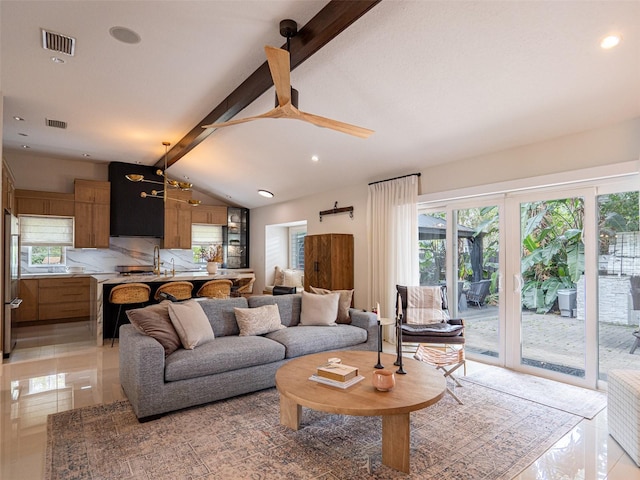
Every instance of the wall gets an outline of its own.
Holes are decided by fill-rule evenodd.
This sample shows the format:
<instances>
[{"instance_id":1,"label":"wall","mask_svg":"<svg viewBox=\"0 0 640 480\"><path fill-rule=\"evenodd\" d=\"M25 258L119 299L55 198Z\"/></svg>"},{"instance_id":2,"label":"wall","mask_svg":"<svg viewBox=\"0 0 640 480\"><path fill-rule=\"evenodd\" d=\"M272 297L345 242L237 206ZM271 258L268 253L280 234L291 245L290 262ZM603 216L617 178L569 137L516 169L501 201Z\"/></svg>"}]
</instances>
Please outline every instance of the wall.
<instances>
[{"instance_id":1,"label":"wall","mask_svg":"<svg viewBox=\"0 0 640 480\"><path fill-rule=\"evenodd\" d=\"M491 154L424 168L421 172L421 193L444 197L446 192L456 190L592 167L640 160L640 117L628 121L607 127ZM251 210L251 266L256 272L256 291L261 291L270 272L266 273L265 244L266 226L307 219L308 234L329 233L353 233L355 242L355 286L354 305L358 308L371 309L372 300L367 298L369 273L366 211L368 187L364 184L348 188L336 190L270 206ZM354 220L346 214L327 216L319 223L318 212L332 208L336 200L340 207L354 205Z\"/></svg>"}]
</instances>

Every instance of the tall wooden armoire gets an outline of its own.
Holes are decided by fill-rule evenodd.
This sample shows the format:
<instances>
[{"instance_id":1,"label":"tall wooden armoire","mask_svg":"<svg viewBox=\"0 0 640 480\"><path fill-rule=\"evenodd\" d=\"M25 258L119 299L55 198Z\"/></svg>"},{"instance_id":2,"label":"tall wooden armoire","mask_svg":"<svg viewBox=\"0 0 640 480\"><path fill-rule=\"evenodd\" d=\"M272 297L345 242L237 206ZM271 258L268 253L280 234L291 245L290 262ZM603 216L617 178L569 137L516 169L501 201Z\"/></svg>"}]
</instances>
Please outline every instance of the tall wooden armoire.
<instances>
[{"instance_id":1,"label":"tall wooden armoire","mask_svg":"<svg viewBox=\"0 0 640 480\"><path fill-rule=\"evenodd\" d=\"M304 253L305 262L304 281L304 287L306 291L310 291L310 286L332 290L354 289L354 239L352 234L341 234L327 233L329 234L309 235L305 236Z\"/></svg>"}]
</instances>

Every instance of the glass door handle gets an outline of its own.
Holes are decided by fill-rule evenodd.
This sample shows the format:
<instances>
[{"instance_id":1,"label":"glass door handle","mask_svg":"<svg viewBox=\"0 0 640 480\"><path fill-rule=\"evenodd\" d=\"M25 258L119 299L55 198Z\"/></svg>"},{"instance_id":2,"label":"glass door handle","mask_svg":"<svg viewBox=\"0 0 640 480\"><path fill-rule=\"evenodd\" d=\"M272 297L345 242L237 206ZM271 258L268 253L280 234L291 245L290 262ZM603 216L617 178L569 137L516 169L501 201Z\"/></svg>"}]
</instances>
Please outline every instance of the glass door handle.
<instances>
[{"instance_id":1,"label":"glass door handle","mask_svg":"<svg viewBox=\"0 0 640 480\"><path fill-rule=\"evenodd\" d=\"M521 274L514 274L514 283L515 287L514 289L514 293L521 293L523 285L523 280Z\"/></svg>"}]
</instances>

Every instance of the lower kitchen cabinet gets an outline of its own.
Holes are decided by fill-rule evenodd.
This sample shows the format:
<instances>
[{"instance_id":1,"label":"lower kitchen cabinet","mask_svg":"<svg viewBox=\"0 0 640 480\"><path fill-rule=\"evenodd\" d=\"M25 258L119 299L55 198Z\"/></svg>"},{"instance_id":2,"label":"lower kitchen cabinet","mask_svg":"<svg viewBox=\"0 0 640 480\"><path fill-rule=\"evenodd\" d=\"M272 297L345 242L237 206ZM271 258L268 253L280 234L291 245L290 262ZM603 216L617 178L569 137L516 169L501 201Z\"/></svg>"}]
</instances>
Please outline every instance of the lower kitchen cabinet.
<instances>
[{"instance_id":1,"label":"lower kitchen cabinet","mask_svg":"<svg viewBox=\"0 0 640 480\"><path fill-rule=\"evenodd\" d=\"M17 312L17 318L18 322L41 320L66 320L80 318L88 318L90 313L90 277L73 277L71 278L24 279L20 283L20 294L23 301Z\"/></svg>"}]
</instances>

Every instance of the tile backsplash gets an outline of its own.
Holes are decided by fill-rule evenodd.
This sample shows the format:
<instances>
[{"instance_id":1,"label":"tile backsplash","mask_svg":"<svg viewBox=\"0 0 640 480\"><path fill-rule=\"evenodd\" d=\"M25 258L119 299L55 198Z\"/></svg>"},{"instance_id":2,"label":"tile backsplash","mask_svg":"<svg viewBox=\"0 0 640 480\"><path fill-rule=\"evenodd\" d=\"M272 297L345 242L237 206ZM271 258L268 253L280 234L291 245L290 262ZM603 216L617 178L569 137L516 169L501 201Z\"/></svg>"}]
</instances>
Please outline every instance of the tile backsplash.
<instances>
[{"instance_id":1,"label":"tile backsplash","mask_svg":"<svg viewBox=\"0 0 640 480\"><path fill-rule=\"evenodd\" d=\"M66 266L38 267L29 266L28 247L21 247L21 274L57 273L67 273L67 267L78 267L83 268L85 273L105 273L114 272L117 265L153 265L153 252L156 245L161 246L161 239L142 237L111 237L109 249L84 249L66 248ZM169 271L173 268L172 258L176 271L184 271L205 270L205 265L193 262L192 250L166 249L160 249L160 255L162 263L161 269Z\"/></svg>"}]
</instances>

